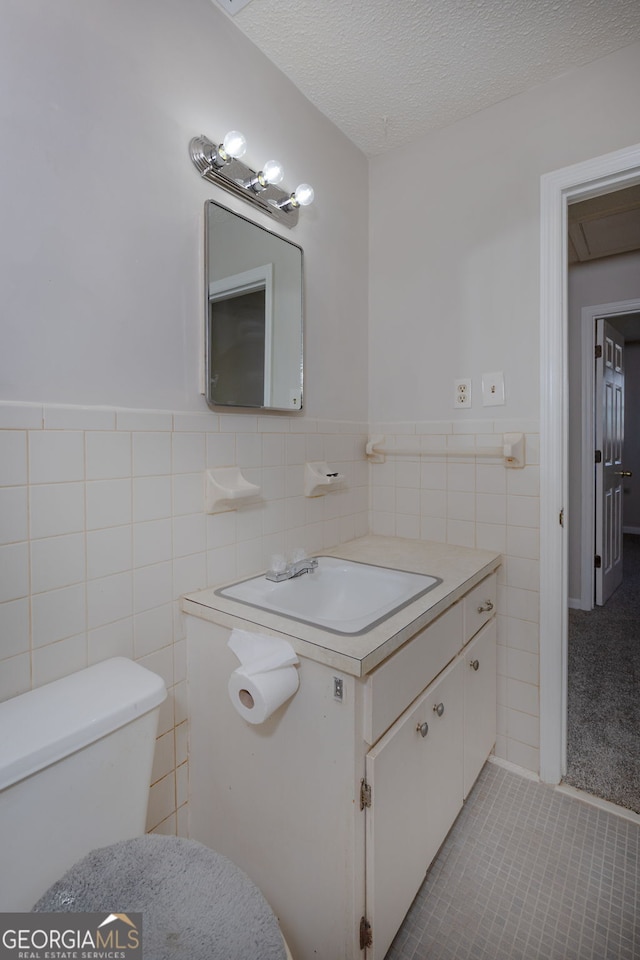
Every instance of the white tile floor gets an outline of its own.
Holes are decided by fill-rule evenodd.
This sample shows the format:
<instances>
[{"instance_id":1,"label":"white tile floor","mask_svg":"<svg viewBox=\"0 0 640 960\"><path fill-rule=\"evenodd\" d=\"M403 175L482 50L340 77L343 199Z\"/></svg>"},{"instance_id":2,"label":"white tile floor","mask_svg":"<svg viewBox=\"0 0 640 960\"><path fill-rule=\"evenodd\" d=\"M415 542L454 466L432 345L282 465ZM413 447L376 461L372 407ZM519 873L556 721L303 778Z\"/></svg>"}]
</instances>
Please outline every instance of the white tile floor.
<instances>
[{"instance_id":1,"label":"white tile floor","mask_svg":"<svg viewBox=\"0 0 640 960\"><path fill-rule=\"evenodd\" d=\"M433 865L387 955L386 960L637 960L640 956L640 826L492 764L487 764Z\"/></svg>"}]
</instances>

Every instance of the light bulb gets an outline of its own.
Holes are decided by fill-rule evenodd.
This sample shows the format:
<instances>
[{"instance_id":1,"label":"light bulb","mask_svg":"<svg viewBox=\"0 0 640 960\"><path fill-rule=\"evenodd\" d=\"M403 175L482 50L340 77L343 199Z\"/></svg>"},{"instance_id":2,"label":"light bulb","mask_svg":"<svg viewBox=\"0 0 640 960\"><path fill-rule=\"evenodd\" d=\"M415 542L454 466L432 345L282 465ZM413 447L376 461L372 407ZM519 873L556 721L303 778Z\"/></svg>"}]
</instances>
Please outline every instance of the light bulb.
<instances>
[{"instance_id":1,"label":"light bulb","mask_svg":"<svg viewBox=\"0 0 640 960\"><path fill-rule=\"evenodd\" d=\"M284 171L281 164L275 160L268 160L265 164L260 174L260 181L266 184L272 184L274 185L281 182L284 176Z\"/></svg>"},{"instance_id":2,"label":"light bulb","mask_svg":"<svg viewBox=\"0 0 640 960\"><path fill-rule=\"evenodd\" d=\"M306 206L312 203L314 199L314 190L308 183L301 183L296 189L292 197L293 201L298 205L302 206Z\"/></svg>"},{"instance_id":3,"label":"light bulb","mask_svg":"<svg viewBox=\"0 0 640 960\"><path fill-rule=\"evenodd\" d=\"M227 133L224 138L221 149L221 153L224 159L239 158L246 152L246 139L242 133L233 129Z\"/></svg>"}]
</instances>

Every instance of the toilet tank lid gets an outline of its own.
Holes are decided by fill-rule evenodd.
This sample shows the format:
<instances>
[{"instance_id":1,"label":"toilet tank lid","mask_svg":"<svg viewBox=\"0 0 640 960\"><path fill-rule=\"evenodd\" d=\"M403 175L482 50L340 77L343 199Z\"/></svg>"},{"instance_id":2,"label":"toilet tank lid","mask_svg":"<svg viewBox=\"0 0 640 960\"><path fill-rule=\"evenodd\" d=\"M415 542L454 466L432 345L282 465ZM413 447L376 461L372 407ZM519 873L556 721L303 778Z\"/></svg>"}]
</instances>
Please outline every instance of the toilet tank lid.
<instances>
[{"instance_id":1,"label":"toilet tank lid","mask_svg":"<svg viewBox=\"0 0 640 960\"><path fill-rule=\"evenodd\" d=\"M163 702L167 694L165 684L161 677L127 658L117 657L97 664L6 701L0 704L0 790L5 788L101 738L152 710Z\"/></svg>"}]
</instances>

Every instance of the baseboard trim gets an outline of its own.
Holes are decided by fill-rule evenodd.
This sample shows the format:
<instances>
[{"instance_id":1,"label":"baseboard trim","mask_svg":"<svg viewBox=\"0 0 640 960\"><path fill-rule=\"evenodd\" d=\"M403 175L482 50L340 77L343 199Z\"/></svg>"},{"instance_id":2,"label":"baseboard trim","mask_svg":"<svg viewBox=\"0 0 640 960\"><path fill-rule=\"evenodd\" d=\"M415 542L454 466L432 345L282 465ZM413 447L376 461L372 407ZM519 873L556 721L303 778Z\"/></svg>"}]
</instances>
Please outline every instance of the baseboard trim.
<instances>
[{"instance_id":1,"label":"baseboard trim","mask_svg":"<svg viewBox=\"0 0 640 960\"><path fill-rule=\"evenodd\" d=\"M546 785L570 798L597 808L605 812L610 813L630 822L640 826L640 815L626 808L563 783ZM540 782L539 774L492 754L488 758L489 762L531 781Z\"/></svg>"},{"instance_id":2,"label":"baseboard trim","mask_svg":"<svg viewBox=\"0 0 640 960\"><path fill-rule=\"evenodd\" d=\"M488 761L507 770L532 781L537 782L541 782L538 773L522 767L503 758L498 757L492 754L488 757Z\"/></svg>"},{"instance_id":3,"label":"baseboard trim","mask_svg":"<svg viewBox=\"0 0 640 960\"><path fill-rule=\"evenodd\" d=\"M640 826L640 815L626 808L566 784L561 783L555 786L556 791L574 799L604 811L615 815L630 822Z\"/></svg>"}]
</instances>

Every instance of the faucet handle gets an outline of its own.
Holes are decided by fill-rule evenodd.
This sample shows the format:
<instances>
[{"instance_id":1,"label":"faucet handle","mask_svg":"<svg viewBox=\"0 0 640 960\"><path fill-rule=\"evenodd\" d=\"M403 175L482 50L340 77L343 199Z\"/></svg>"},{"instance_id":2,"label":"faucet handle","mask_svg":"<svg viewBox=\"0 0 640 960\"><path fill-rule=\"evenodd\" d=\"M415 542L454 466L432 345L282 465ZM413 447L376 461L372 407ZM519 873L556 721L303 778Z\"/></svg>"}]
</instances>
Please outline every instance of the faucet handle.
<instances>
[{"instance_id":1,"label":"faucet handle","mask_svg":"<svg viewBox=\"0 0 640 960\"><path fill-rule=\"evenodd\" d=\"M270 571L276 574L280 574L285 572L287 565L285 557L281 554L275 554L271 556L270 565Z\"/></svg>"},{"instance_id":2,"label":"faucet handle","mask_svg":"<svg viewBox=\"0 0 640 960\"><path fill-rule=\"evenodd\" d=\"M307 552L304 547L300 546L293 549L291 556L291 562L294 563L307 559Z\"/></svg>"}]
</instances>

